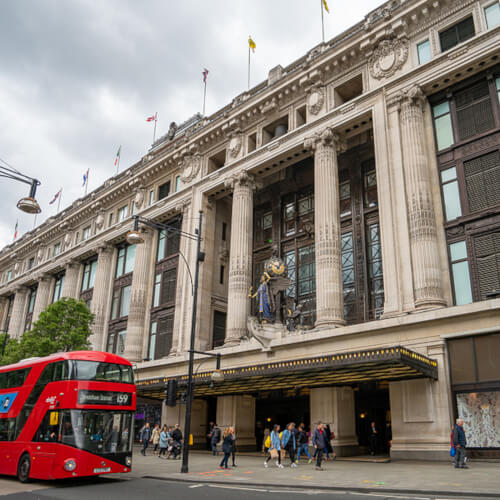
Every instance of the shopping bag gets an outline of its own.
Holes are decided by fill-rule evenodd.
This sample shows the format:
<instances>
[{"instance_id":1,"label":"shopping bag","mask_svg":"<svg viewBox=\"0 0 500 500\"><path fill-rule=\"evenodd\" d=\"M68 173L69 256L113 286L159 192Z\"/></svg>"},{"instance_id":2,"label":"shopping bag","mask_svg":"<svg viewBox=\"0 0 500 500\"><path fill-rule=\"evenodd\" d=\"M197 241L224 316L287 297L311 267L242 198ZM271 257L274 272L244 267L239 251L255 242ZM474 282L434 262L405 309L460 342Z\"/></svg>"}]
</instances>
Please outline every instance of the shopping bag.
<instances>
[{"instance_id":1,"label":"shopping bag","mask_svg":"<svg viewBox=\"0 0 500 500\"><path fill-rule=\"evenodd\" d=\"M456 453L456 449L455 446L451 446L450 451L450 455L451 457L455 457Z\"/></svg>"},{"instance_id":2,"label":"shopping bag","mask_svg":"<svg viewBox=\"0 0 500 500\"><path fill-rule=\"evenodd\" d=\"M271 458L276 459L274 458L278 458L278 450L277 450L274 448L270 450L270 454Z\"/></svg>"},{"instance_id":3,"label":"shopping bag","mask_svg":"<svg viewBox=\"0 0 500 500\"><path fill-rule=\"evenodd\" d=\"M270 448L271 446L271 441L270 436L267 436L267 437L265 441L264 445L266 448Z\"/></svg>"}]
</instances>

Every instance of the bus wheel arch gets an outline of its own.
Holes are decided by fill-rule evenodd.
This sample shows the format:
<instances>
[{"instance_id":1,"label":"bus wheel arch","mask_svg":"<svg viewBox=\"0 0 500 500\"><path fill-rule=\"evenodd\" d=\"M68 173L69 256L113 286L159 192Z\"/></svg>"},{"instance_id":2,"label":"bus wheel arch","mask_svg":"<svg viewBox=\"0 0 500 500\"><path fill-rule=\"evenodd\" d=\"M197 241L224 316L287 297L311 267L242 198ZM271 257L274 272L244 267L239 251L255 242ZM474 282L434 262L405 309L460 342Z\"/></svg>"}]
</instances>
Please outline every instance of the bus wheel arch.
<instances>
[{"instance_id":1,"label":"bus wheel arch","mask_svg":"<svg viewBox=\"0 0 500 500\"><path fill-rule=\"evenodd\" d=\"M17 470L17 476L20 482L25 483L29 482L30 480L31 462L31 458L29 452L24 452L21 456L18 463Z\"/></svg>"}]
</instances>

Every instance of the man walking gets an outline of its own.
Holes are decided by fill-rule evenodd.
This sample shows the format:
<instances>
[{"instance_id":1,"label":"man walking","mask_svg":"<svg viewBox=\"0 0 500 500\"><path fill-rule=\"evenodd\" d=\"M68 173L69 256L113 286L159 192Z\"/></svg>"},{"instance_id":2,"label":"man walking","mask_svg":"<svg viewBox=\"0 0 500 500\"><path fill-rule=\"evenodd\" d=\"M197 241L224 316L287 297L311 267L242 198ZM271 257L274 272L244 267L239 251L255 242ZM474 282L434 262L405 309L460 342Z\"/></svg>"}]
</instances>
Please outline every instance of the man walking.
<instances>
[{"instance_id":1,"label":"man walking","mask_svg":"<svg viewBox=\"0 0 500 500\"><path fill-rule=\"evenodd\" d=\"M371 423L369 434L369 444L370 452L371 456L376 455L378 446L378 433L375 422L373 420Z\"/></svg>"},{"instance_id":2,"label":"man walking","mask_svg":"<svg viewBox=\"0 0 500 500\"><path fill-rule=\"evenodd\" d=\"M213 454L213 456L217 456L218 454L217 446L221 439L221 431L217 424L215 423L212 431L211 438L211 447Z\"/></svg>"},{"instance_id":3,"label":"man walking","mask_svg":"<svg viewBox=\"0 0 500 500\"><path fill-rule=\"evenodd\" d=\"M323 470L321 466L322 459L323 453L326 447L326 438L322 423L318 422L315 430L314 431L312 441L317 453L316 456L316 470Z\"/></svg>"},{"instance_id":4,"label":"man walking","mask_svg":"<svg viewBox=\"0 0 500 500\"><path fill-rule=\"evenodd\" d=\"M466 453L466 438L463 426L464 423L462 419L458 418L456 421L456 423L453 435L453 443L456 449L454 468L469 468L465 465Z\"/></svg>"},{"instance_id":5,"label":"man walking","mask_svg":"<svg viewBox=\"0 0 500 500\"><path fill-rule=\"evenodd\" d=\"M150 441L151 437L151 431L149 422L146 422L146 423L142 430L140 434L140 442L143 446L141 453L144 457L146 454L146 450Z\"/></svg>"}]
</instances>

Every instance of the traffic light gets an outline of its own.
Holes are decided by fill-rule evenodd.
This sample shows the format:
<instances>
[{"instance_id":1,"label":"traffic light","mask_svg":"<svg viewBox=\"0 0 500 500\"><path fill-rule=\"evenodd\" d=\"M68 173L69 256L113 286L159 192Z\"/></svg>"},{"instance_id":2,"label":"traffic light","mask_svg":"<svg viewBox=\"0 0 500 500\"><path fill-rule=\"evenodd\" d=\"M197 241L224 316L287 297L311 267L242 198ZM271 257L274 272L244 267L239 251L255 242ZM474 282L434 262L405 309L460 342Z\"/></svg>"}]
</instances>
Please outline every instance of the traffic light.
<instances>
[{"instance_id":1,"label":"traffic light","mask_svg":"<svg viewBox=\"0 0 500 500\"><path fill-rule=\"evenodd\" d=\"M177 380L173 379L171 379L167 381L167 382L165 394L166 396L166 405L172 407L176 406L177 386Z\"/></svg>"}]
</instances>

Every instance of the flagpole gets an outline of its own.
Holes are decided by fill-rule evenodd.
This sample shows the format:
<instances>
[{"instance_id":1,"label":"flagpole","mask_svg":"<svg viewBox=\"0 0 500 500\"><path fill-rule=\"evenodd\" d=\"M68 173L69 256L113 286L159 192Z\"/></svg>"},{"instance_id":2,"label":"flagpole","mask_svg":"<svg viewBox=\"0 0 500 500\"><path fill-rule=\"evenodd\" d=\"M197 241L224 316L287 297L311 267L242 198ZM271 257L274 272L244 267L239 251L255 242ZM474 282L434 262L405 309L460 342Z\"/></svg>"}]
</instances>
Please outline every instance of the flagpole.
<instances>
[{"instance_id":1,"label":"flagpole","mask_svg":"<svg viewBox=\"0 0 500 500\"><path fill-rule=\"evenodd\" d=\"M325 41L324 26L324 13L323 0L320 0L321 9L321 13L322 31L322 42L324 45Z\"/></svg>"},{"instance_id":2,"label":"flagpole","mask_svg":"<svg viewBox=\"0 0 500 500\"><path fill-rule=\"evenodd\" d=\"M250 87L250 57L251 59L250 50L250 46L249 44L248 51L248 91Z\"/></svg>"},{"instance_id":3,"label":"flagpole","mask_svg":"<svg viewBox=\"0 0 500 500\"><path fill-rule=\"evenodd\" d=\"M154 126L153 137L153 144L155 141L156 130L157 122L157 112L155 112Z\"/></svg>"},{"instance_id":4,"label":"flagpole","mask_svg":"<svg viewBox=\"0 0 500 500\"><path fill-rule=\"evenodd\" d=\"M34 220L33 229L35 229L36 225L37 218L37 214L35 212Z\"/></svg>"},{"instance_id":5,"label":"flagpole","mask_svg":"<svg viewBox=\"0 0 500 500\"><path fill-rule=\"evenodd\" d=\"M205 112L206 96L206 88L207 84L206 81L206 77L205 75L204 84L204 88L203 105L203 110L202 115L205 116Z\"/></svg>"},{"instance_id":6,"label":"flagpole","mask_svg":"<svg viewBox=\"0 0 500 500\"><path fill-rule=\"evenodd\" d=\"M60 204L62 196L62 188L60 189L60 193L58 197L57 213L59 213L60 208Z\"/></svg>"}]
</instances>

